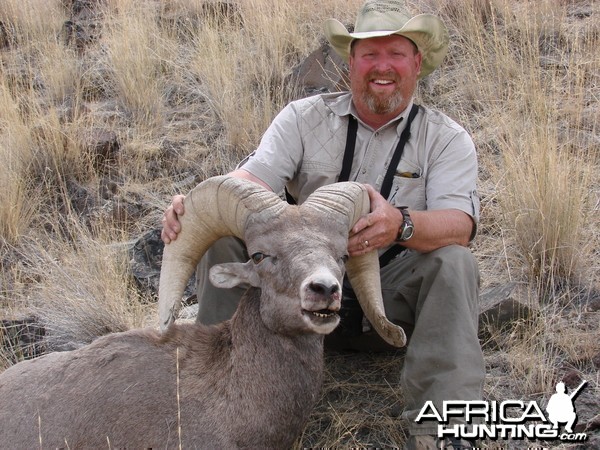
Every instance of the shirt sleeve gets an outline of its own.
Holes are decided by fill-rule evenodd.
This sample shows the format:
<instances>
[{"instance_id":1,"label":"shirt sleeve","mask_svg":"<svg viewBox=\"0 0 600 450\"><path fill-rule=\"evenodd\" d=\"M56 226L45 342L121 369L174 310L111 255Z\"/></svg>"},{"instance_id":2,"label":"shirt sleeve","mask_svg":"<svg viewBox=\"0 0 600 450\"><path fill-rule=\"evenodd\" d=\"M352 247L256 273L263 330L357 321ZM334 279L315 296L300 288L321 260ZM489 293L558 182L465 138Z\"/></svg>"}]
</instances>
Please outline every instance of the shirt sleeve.
<instances>
[{"instance_id":1,"label":"shirt sleeve","mask_svg":"<svg viewBox=\"0 0 600 450\"><path fill-rule=\"evenodd\" d=\"M303 157L303 147L301 135L298 123L297 112L292 104L289 104L279 113L265 132L257 149L240 163L237 167L246 170L266 183L276 193L281 192L286 184L298 173Z\"/></svg>"},{"instance_id":2,"label":"shirt sleeve","mask_svg":"<svg viewBox=\"0 0 600 450\"><path fill-rule=\"evenodd\" d=\"M478 166L475 146L471 138L464 129L459 128L443 146L430 163L427 179L426 195L427 199L427 209L433 210L446 209L458 209L468 213L477 224L479 220L479 199L477 191L477 184Z\"/></svg>"}]
</instances>

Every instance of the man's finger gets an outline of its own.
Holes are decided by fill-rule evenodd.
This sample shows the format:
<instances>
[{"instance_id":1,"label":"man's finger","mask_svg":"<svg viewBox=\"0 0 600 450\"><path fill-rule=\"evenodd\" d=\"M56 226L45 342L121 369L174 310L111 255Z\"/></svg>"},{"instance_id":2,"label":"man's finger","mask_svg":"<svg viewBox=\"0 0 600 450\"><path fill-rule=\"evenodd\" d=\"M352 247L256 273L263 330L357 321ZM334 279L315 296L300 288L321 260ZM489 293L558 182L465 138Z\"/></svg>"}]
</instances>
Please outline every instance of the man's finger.
<instances>
[{"instance_id":1,"label":"man's finger","mask_svg":"<svg viewBox=\"0 0 600 450\"><path fill-rule=\"evenodd\" d=\"M362 216L356 223L352 229L350 234L354 235L360 232L370 226L369 223L368 215L364 216Z\"/></svg>"}]
</instances>

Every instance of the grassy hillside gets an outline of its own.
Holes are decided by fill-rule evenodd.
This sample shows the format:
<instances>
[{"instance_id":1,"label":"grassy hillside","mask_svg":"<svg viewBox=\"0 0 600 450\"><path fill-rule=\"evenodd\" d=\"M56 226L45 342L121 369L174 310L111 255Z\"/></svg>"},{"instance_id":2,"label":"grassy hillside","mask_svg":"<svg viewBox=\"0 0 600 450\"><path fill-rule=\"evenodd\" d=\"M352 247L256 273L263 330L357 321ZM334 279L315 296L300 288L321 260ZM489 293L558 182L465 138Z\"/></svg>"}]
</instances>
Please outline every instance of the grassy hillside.
<instances>
[{"instance_id":1,"label":"grassy hillside","mask_svg":"<svg viewBox=\"0 0 600 450\"><path fill-rule=\"evenodd\" d=\"M173 193L183 193L208 176L226 172L254 148L273 117L296 92L286 80L292 69L323 41L322 22L332 16L351 25L361 0L242 0L235 2L187 0L2 0L0 12L0 319L35 314L44 318L50 338L62 344L85 342L102 333L156 323L155 303L133 282L127 251L129 241L160 225L160 218ZM541 305L539 313L499 329L489 325L482 335L489 375L485 388L487 399L546 399L559 379L588 380L586 421L598 413L600 354L600 210L600 2L593 0L411 0L415 9L440 15L452 33L449 55L440 69L420 83L418 100L455 118L472 134L479 152L482 223L473 250L481 264L483 289L516 282L525 301ZM329 355L325 394L298 446L400 446L405 435L399 418L403 395L397 384L402 355ZM0 371L22 356L5 349L0 354Z\"/></svg>"}]
</instances>

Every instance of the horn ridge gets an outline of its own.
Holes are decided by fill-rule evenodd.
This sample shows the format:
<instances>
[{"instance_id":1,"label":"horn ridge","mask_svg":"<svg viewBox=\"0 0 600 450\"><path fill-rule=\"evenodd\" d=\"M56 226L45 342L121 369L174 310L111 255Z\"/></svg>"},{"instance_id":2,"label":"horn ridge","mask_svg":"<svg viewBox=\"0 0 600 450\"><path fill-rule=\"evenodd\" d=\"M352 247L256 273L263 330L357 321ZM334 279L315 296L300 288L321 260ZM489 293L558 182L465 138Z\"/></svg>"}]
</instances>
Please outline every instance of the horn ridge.
<instances>
[{"instance_id":1,"label":"horn ridge","mask_svg":"<svg viewBox=\"0 0 600 450\"><path fill-rule=\"evenodd\" d=\"M226 175L209 178L198 185L187 195L184 201L185 214L180 216L181 230L177 239L164 247L159 285L159 326L163 331L175 320L186 285L202 256L217 239L227 236L234 236L243 240L246 223L253 214L264 216L270 214L278 214L287 206L276 194L251 181Z\"/></svg>"},{"instance_id":2,"label":"horn ridge","mask_svg":"<svg viewBox=\"0 0 600 450\"><path fill-rule=\"evenodd\" d=\"M355 182L341 182L324 186L319 188L310 195L302 206L306 205L313 208L331 210L341 214L350 219L349 230L362 215L368 213L370 204L366 188L362 184Z\"/></svg>"}]
</instances>

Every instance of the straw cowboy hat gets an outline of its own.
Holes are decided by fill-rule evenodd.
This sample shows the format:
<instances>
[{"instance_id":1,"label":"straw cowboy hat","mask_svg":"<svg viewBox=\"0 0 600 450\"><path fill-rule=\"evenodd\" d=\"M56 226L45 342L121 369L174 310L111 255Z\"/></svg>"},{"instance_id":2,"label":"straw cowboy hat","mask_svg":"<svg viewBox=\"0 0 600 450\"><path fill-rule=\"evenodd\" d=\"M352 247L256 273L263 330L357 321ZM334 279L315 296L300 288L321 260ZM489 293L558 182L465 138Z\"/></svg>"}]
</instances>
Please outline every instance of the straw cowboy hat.
<instances>
[{"instance_id":1,"label":"straw cowboy hat","mask_svg":"<svg viewBox=\"0 0 600 450\"><path fill-rule=\"evenodd\" d=\"M436 16L429 14L421 14L411 17L403 1L395 0L367 0L360 9L355 24L354 30L351 34L342 23L334 19L329 19L324 23L325 34L329 42L336 51L346 62L349 58L351 42L356 39L363 39L386 36L396 34L406 37L415 43L422 55L422 65L419 78L422 78L434 71L441 63L447 52L449 39L448 32L443 22Z\"/></svg>"}]
</instances>

